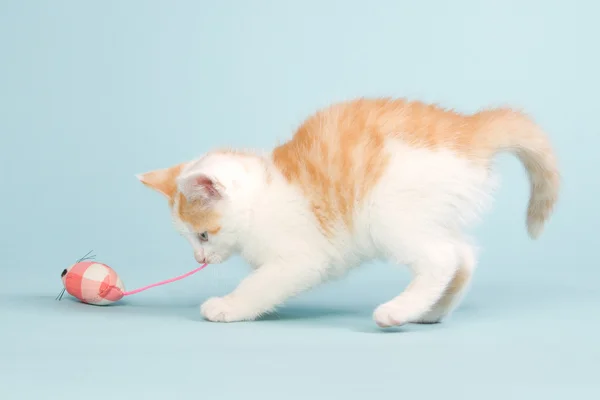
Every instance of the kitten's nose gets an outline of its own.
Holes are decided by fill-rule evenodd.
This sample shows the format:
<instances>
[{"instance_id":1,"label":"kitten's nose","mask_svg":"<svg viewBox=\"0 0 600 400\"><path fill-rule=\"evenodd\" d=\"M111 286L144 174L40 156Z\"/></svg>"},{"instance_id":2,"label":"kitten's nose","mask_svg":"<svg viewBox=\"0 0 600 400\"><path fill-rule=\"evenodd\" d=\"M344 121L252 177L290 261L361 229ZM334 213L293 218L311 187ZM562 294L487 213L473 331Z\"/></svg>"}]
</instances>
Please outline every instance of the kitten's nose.
<instances>
[{"instance_id":1,"label":"kitten's nose","mask_svg":"<svg viewBox=\"0 0 600 400\"><path fill-rule=\"evenodd\" d=\"M198 263L203 264L206 262L205 259L203 252L195 252L194 255L195 258Z\"/></svg>"}]
</instances>

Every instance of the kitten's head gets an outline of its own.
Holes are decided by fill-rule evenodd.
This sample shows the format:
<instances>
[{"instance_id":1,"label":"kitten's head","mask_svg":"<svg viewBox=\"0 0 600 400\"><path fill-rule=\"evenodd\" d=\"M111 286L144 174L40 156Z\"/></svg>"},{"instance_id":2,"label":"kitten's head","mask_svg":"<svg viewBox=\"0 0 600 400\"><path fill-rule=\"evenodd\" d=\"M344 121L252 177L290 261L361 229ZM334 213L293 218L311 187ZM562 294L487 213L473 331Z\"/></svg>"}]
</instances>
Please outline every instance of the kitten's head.
<instances>
[{"instance_id":1,"label":"kitten's head","mask_svg":"<svg viewBox=\"0 0 600 400\"><path fill-rule=\"evenodd\" d=\"M205 172L187 168L185 163L168 168L151 171L137 176L142 183L165 196L168 201L173 221L177 230L187 239L193 248L194 256L199 263L208 263L215 264L223 262L233 254L236 248L238 227L235 223L235 219L230 217L235 214L225 186L214 177L209 175Z\"/></svg>"}]
</instances>

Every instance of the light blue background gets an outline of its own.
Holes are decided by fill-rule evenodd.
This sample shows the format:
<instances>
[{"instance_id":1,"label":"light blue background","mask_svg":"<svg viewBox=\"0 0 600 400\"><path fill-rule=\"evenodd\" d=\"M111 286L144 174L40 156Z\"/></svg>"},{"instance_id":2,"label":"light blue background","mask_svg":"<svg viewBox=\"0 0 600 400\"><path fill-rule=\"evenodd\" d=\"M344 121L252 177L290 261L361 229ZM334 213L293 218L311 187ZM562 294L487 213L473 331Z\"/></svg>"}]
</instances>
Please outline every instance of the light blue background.
<instances>
[{"instance_id":1,"label":"light blue background","mask_svg":"<svg viewBox=\"0 0 600 400\"><path fill-rule=\"evenodd\" d=\"M242 399L349 399L388 395L392 398L535 399L595 398L599 395L600 345L598 234L598 170L600 73L598 7L591 1L289 1L4 1L0 1L0 215L0 399ZM451 320L435 326L411 326L382 333L372 322L371 310L403 289L409 275L403 270L376 263L294 300L275 317L261 322L223 325L201 321L197 306L208 296L226 294L248 271L239 258L206 270L186 280L137 295L115 307L101 308L53 299L61 287L59 272L90 249L119 272L129 289L177 275L196 267L189 246L172 229L164 199L140 185L134 174L192 158L215 146L268 147L288 138L306 115L331 102L363 95L408 96L470 112L488 105L509 104L526 109L549 132L559 157L564 178L560 204L544 235L536 242L529 241L523 223L529 186L520 165L510 156L499 157L498 168L503 183L494 208L475 232L483 251L472 291Z\"/></svg>"}]
</instances>

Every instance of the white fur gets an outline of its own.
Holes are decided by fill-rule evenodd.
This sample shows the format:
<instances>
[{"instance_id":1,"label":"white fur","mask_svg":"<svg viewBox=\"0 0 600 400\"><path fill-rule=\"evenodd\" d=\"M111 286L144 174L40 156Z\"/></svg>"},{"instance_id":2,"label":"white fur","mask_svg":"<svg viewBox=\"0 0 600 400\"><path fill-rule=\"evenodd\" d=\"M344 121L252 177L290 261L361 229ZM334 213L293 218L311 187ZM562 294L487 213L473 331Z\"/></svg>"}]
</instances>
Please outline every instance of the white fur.
<instances>
[{"instance_id":1,"label":"white fur","mask_svg":"<svg viewBox=\"0 0 600 400\"><path fill-rule=\"evenodd\" d=\"M475 265L475 253L463 231L489 206L494 181L486 168L460 157L449 151L435 151L410 147L397 140L389 140L386 149L391 156L391 161L384 175L354 214L354 228L351 233L340 222L331 238L322 234L309 202L297 187L289 185L267 157L263 159L220 153L209 154L188 165L179 178L179 187L184 195L194 196L193 178L202 175L211 177L221 183L222 199L214 203L223 219L221 231L205 243L200 242L190 227L176 220L179 229L190 242L197 257L216 263L224 261L232 254L239 253L255 269L232 293L224 297L208 299L201 307L202 314L207 320L228 322L254 319L269 312L289 298L368 260L376 258L384 258L396 264L407 264L415 275L413 281L406 290L375 310L374 319L379 326L400 325L409 322L437 322L450 313L463 295L467 285L458 289L451 299L440 306L436 305L457 271L461 269L469 276Z\"/></svg>"}]
</instances>

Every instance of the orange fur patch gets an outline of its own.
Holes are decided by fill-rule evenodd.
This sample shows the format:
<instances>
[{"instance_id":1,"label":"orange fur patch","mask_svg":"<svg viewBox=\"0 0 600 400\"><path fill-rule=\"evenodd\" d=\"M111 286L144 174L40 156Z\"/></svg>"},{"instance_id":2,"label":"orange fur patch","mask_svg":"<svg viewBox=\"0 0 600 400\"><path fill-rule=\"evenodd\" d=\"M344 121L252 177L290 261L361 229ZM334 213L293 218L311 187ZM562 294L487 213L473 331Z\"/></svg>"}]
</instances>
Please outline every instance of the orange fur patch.
<instances>
[{"instance_id":1,"label":"orange fur patch","mask_svg":"<svg viewBox=\"0 0 600 400\"><path fill-rule=\"evenodd\" d=\"M216 234L221 230L220 221L220 215L210 208L208 208L203 204L201 200L188 201L181 193L178 194L177 203L178 207L176 211L180 219L193 227L195 231L200 232L206 231L211 234Z\"/></svg>"},{"instance_id":2,"label":"orange fur patch","mask_svg":"<svg viewBox=\"0 0 600 400\"><path fill-rule=\"evenodd\" d=\"M352 215L356 207L366 196L382 175L389 160L388 156L383 153L385 138L382 134L380 123L373 119L372 112L376 104L362 101L334 106L318 112L303 123L290 141L274 149L272 156L274 162L288 181L299 185L312 204L312 210L324 232L331 236L335 226L339 221L351 228L352 222Z\"/></svg>"},{"instance_id":3,"label":"orange fur patch","mask_svg":"<svg viewBox=\"0 0 600 400\"><path fill-rule=\"evenodd\" d=\"M138 176L139 180L145 185L150 188L157 191L167 197L172 204L173 199L177 192L177 187L176 180L184 166L186 163L182 163L168 168L151 171Z\"/></svg>"}]
</instances>

